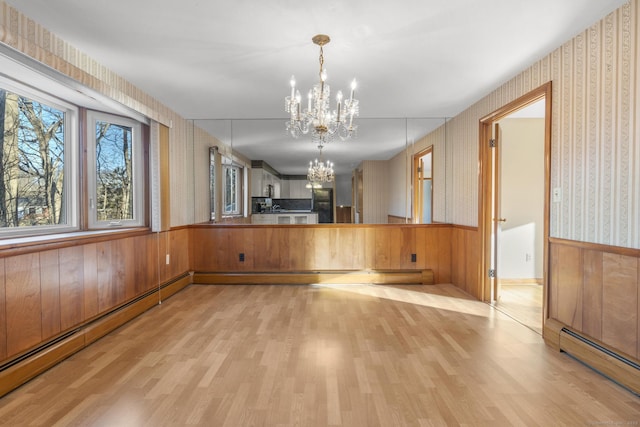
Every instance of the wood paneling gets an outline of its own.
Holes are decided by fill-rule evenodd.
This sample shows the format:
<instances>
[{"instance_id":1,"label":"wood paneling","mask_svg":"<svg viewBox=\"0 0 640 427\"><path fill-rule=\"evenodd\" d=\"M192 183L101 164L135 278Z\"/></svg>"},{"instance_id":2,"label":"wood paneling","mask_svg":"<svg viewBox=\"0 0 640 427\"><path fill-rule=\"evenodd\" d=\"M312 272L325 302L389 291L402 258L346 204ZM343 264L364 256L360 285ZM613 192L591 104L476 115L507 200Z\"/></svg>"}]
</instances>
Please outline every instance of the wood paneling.
<instances>
[{"instance_id":1,"label":"wood paneling","mask_svg":"<svg viewBox=\"0 0 640 427\"><path fill-rule=\"evenodd\" d=\"M60 275L63 279L60 288L60 301L65 302L60 304L61 320L61 329L66 330L80 323L85 320L84 281L84 266L83 257L84 251L83 247L78 246L74 247L60 249Z\"/></svg>"},{"instance_id":2,"label":"wood paneling","mask_svg":"<svg viewBox=\"0 0 640 427\"><path fill-rule=\"evenodd\" d=\"M7 356L7 329L6 306L6 297L5 274L5 260L0 258L0 360L4 360Z\"/></svg>"},{"instance_id":3,"label":"wood paneling","mask_svg":"<svg viewBox=\"0 0 640 427\"><path fill-rule=\"evenodd\" d=\"M6 258L5 263L6 297L7 355L12 356L39 343L42 338L41 301L40 281L39 254L35 253Z\"/></svg>"},{"instance_id":4,"label":"wood paneling","mask_svg":"<svg viewBox=\"0 0 640 427\"><path fill-rule=\"evenodd\" d=\"M58 250L40 252L40 274L41 296L42 339L46 339L55 335L61 331L61 315L60 292L60 276L59 267L60 263Z\"/></svg>"},{"instance_id":5,"label":"wood paneling","mask_svg":"<svg viewBox=\"0 0 640 427\"><path fill-rule=\"evenodd\" d=\"M583 291L584 289L583 301L582 330L591 337L602 340L603 301L603 253L598 251L590 250L583 251L584 267L584 278Z\"/></svg>"},{"instance_id":6,"label":"wood paneling","mask_svg":"<svg viewBox=\"0 0 640 427\"><path fill-rule=\"evenodd\" d=\"M119 304L118 289L114 282L113 273L117 266L115 262L113 251L113 241L101 242L97 244L97 273L98 295L98 312L101 313Z\"/></svg>"},{"instance_id":7,"label":"wood paneling","mask_svg":"<svg viewBox=\"0 0 640 427\"><path fill-rule=\"evenodd\" d=\"M557 258L554 264L557 270L557 282L563 285L557 287L557 320L579 330L582 330L582 324L583 266L582 253L580 249L564 246L559 246L554 254Z\"/></svg>"},{"instance_id":8,"label":"wood paneling","mask_svg":"<svg viewBox=\"0 0 640 427\"><path fill-rule=\"evenodd\" d=\"M396 270L400 269L415 270L432 269L437 277L449 281L452 269L450 245L451 227L447 225L370 225L322 225L269 226L225 226L211 225L193 226L191 230L193 262L192 269L198 272L237 271L296 271L349 270ZM245 262L239 261L239 253L245 254ZM416 262L411 261L411 254L416 254Z\"/></svg>"},{"instance_id":9,"label":"wood paneling","mask_svg":"<svg viewBox=\"0 0 640 427\"><path fill-rule=\"evenodd\" d=\"M468 293L481 300L483 299L481 275L480 250L480 238L478 230L461 227L453 227L451 235L451 268L450 272L451 282ZM440 248L439 244L441 237L432 245L436 248ZM444 245L442 250L447 250Z\"/></svg>"},{"instance_id":10,"label":"wood paneling","mask_svg":"<svg viewBox=\"0 0 640 427\"><path fill-rule=\"evenodd\" d=\"M98 249L97 244L88 244L83 246L83 277L84 299L84 307L85 319L91 318L97 315L99 311L99 303L98 268Z\"/></svg>"},{"instance_id":11,"label":"wood paneling","mask_svg":"<svg viewBox=\"0 0 640 427\"><path fill-rule=\"evenodd\" d=\"M135 251L145 251L146 247L143 243L145 239L131 238L117 240L114 244L115 249L114 258L116 264L115 275L113 278L113 283L118 290L118 304L131 299L136 296L135 285L135 269L136 267L134 255ZM139 265L139 268L144 268L143 265Z\"/></svg>"},{"instance_id":12,"label":"wood paneling","mask_svg":"<svg viewBox=\"0 0 640 427\"><path fill-rule=\"evenodd\" d=\"M640 251L595 244L551 239L550 255L549 298L549 317L592 339L598 340L631 358L640 359L638 336L640 332L640 307L638 303L640 283Z\"/></svg>"},{"instance_id":13,"label":"wood paneling","mask_svg":"<svg viewBox=\"0 0 640 427\"><path fill-rule=\"evenodd\" d=\"M163 278L162 282L177 277L190 269L189 244L189 240L190 234L187 228L177 230L167 233L169 240L169 247L170 261L169 276ZM160 257L160 263L164 263L165 259L161 252Z\"/></svg>"},{"instance_id":14,"label":"wood paneling","mask_svg":"<svg viewBox=\"0 0 640 427\"><path fill-rule=\"evenodd\" d=\"M640 357L637 353L638 331L637 325L638 321L638 258L621 255L605 253L602 260L603 280L602 340L630 355Z\"/></svg>"}]
</instances>

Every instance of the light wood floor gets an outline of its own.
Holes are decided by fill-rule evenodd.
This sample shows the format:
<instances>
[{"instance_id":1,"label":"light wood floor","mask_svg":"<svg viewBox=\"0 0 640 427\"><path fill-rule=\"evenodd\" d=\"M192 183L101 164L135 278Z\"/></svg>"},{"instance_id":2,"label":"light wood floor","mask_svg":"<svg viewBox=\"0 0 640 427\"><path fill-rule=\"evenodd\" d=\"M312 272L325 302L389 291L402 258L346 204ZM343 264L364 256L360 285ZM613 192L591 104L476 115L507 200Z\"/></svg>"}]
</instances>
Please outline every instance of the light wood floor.
<instances>
[{"instance_id":1,"label":"light wood floor","mask_svg":"<svg viewBox=\"0 0 640 427\"><path fill-rule=\"evenodd\" d=\"M191 425L214 426L474 426L637 425L640 421L640 399L574 360L545 346L540 335L483 303L474 301L452 286L212 286L193 285L0 400L0 424L15 426L184 426Z\"/></svg>"},{"instance_id":2,"label":"light wood floor","mask_svg":"<svg viewBox=\"0 0 640 427\"><path fill-rule=\"evenodd\" d=\"M515 285L500 285L499 300L495 307L502 312L512 317L519 322L532 329L542 335L542 330L543 316L542 311L543 303L542 299L543 295L543 286L535 284L519 284Z\"/></svg>"}]
</instances>

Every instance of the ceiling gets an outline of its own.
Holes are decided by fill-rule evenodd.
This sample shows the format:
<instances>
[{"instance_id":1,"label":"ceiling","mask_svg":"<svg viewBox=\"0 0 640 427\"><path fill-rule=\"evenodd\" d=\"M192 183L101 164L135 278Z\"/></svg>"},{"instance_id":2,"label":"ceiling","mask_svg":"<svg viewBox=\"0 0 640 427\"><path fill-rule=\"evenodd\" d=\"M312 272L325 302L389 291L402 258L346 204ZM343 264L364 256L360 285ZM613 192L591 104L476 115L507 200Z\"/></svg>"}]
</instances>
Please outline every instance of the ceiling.
<instances>
[{"instance_id":1,"label":"ceiling","mask_svg":"<svg viewBox=\"0 0 640 427\"><path fill-rule=\"evenodd\" d=\"M307 162L318 155L309 138L294 140L285 133L284 97L289 94L289 79L293 73L303 94L317 81L319 49L310 39L319 32L332 37L323 51L333 93L340 89L346 92L353 77L359 81L356 96L360 101L359 129L356 140L330 142L324 155L335 163L337 173L348 173L360 160L388 160L406 146L455 115L622 4L626 0L482 0L328 0L321 2L298 0L236 0L232 1L186 0L4 0L186 118L197 119L196 123L252 160L265 160L282 174L305 174Z\"/></svg>"}]
</instances>

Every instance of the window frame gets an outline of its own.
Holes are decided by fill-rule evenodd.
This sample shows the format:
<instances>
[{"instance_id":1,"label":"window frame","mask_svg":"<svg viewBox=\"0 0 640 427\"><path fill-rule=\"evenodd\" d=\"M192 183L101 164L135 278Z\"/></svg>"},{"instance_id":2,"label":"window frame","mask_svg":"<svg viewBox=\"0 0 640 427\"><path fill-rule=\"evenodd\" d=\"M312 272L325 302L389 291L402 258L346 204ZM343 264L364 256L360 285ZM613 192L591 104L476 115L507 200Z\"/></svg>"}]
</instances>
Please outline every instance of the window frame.
<instances>
[{"instance_id":1,"label":"window frame","mask_svg":"<svg viewBox=\"0 0 640 427\"><path fill-rule=\"evenodd\" d=\"M79 142L80 108L73 104L36 88L28 86L10 78L0 75L0 88L14 93L19 96L59 110L65 112L63 133L64 137L63 160L63 199L61 211L65 218L64 224L11 227L0 227L0 239L62 233L80 230L79 217L80 200L79 159L80 146Z\"/></svg>"},{"instance_id":2,"label":"window frame","mask_svg":"<svg viewBox=\"0 0 640 427\"><path fill-rule=\"evenodd\" d=\"M223 209L222 216L241 216L243 212L244 201L243 199L244 177L244 167L232 161L231 164L222 164L223 185L223 189L222 201ZM226 211L227 201L227 180L226 173L228 169L235 170L235 187L233 192L235 197L236 208L232 211Z\"/></svg>"},{"instance_id":3,"label":"window frame","mask_svg":"<svg viewBox=\"0 0 640 427\"><path fill-rule=\"evenodd\" d=\"M87 211L87 226L89 230L140 227L145 227L147 222L146 213L146 196L144 135L141 123L134 119L101 111L86 109L86 174L87 202L85 207ZM96 125L97 121L106 121L110 123L131 128L132 136L131 149L133 173L133 218L128 220L98 220L96 196L97 186L96 145Z\"/></svg>"}]
</instances>

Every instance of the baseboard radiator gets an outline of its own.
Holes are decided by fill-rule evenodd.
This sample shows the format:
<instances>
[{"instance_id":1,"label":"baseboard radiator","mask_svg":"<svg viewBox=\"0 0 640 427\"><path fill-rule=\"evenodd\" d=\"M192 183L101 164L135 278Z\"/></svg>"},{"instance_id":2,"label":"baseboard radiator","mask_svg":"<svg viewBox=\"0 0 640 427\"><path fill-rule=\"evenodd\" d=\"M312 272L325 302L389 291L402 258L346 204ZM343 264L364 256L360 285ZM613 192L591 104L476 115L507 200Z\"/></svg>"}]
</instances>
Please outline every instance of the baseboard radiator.
<instances>
[{"instance_id":1,"label":"baseboard radiator","mask_svg":"<svg viewBox=\"0 0 640 427\"><path fill-rule=\"evenodd\" d=\"M150 290L127 302L109 311L90 321L38 345L30 350L11 359L0 365L0 397L10 392L70 356L86 347L156 305L161 301L168 298L182 289L192 283L193 273L186 273L158 287Z\"/></svg>"},{"instance_id":2,"label":"baseboard radiator","mask_svg":"<svg viewBox=\"0 0 640 427\"><path fill-rule=\"evenodd\" d=\"M424 270L366 270L320 271L282 272L198 272L194 273L194 284L285 284L289 285L294 284L388 284L411 284L434 285L434 272L430 269Z\"/></svg>"},{"instance_id":3,"label":"baseboard radiator","mask_svg":"<svg viewBox=\"0 0 640 427\"><path fill-rule=\"evenodd\" d=\"M596 340L587 337L565 326L559 327L558 342L559 350L568 354L572 357L592 368L629 390L640 397L640 364L636 361L624 355L612 348Z\"/></svg>"}]
</instances>

